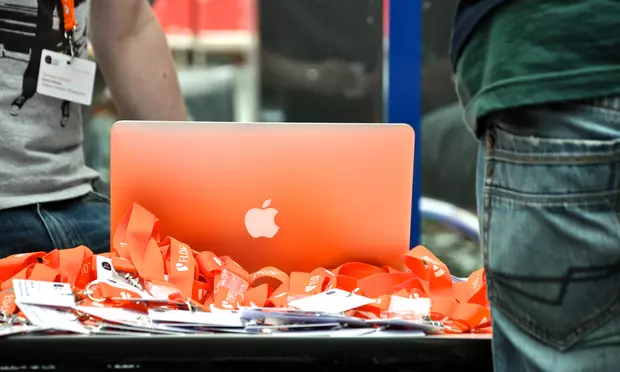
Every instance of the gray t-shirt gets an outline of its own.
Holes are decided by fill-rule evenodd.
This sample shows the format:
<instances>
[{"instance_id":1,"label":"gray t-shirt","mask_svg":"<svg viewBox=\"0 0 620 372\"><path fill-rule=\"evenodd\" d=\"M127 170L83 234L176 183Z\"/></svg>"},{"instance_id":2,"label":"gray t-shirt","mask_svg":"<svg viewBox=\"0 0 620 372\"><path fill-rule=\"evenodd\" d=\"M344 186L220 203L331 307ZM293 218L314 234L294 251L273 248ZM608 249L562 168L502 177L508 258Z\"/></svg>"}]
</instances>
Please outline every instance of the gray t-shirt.
<instances>
[{"instance_id":1,"label":"gray t-shirt","mask_svg":"<svg viewBox=\"0 0 620 372\"><path fill-rule=\"evenodd\" d=\"M63 200L85 195L92 190L91 184L98 174L85 166L82 146L83 138L81 114L79 105L40 95L36 91L42 49L62 51L62 22L58 16L61 0L3 0L0 4L0 12L4 25L0 31L0 43L2 47L0 58L0 209L4 209L38 203ZM88 7L87 0L75 0L75 11L77 26L76 41L81 58L87 58L87 23Z\"/></svg>"}]
</instances>

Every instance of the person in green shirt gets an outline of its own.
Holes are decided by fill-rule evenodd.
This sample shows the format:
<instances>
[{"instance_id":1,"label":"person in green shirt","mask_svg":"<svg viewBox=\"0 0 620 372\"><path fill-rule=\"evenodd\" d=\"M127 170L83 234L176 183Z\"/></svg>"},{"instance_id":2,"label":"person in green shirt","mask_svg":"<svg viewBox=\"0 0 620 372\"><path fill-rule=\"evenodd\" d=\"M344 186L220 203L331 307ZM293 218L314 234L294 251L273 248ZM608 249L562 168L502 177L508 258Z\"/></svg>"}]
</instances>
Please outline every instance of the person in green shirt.
<instances>
[{"instance_id":1,"label":"person in green shirt","mask_svg":"<svg viewBox=\"0 0 620 372\"><path fill-rule=\"evenodd\" d=\"M478 205L489 298L492 306L494 368L498 371L611 371L620 369L620 356L617 347L620 337L620 0L507 0L479 20L456 59L456 86L465 114L465 121L480 139L478 179Z\"/></svg>"}]
</instances>

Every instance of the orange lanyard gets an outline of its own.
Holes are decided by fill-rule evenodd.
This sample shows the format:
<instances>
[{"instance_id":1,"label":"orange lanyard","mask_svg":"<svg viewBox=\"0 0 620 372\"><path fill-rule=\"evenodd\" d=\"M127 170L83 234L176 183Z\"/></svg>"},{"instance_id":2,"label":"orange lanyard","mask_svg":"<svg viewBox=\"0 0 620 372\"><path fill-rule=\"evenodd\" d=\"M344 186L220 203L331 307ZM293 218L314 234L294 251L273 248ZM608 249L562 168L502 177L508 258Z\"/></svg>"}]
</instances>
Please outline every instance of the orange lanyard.
<instances>
[{"instance_id":1,"label":"orange lanyard","mask_svg":"<svg viewBox=\"0 0 620 372\"><path fill-rule=\"evenodd\" d=\"M368 319L388 317L417 319L411 299L428 298L430 302L430 318L446 323L446 332L476 332L489 331L491 314L486 294L486 281L484 269L477 270L464 282L454 283L446 265L424 247L417 246L404 256L405 266L410 270L402 272L389 267L378 267L363 263L348 262L333 270L319 268L309 273L296 272L289 275L274 267L267 267L251 274L228 257L219 257L209 251L197 252L173 238L159 239L159 219L135 203L122 220L113 238L112 252L105 255L112 260L112 265L116 270L130 273L122 286L110 279L106 282L97 277L97 260L86 246L46 253L31 253L11 256L0 260L0 323L16 313L19 306L15 304L15 297L11 291L14 279L69 283L81 298L92 306L125 307L146 310L146 306L188 307L208 311L212 309L237 310L241 306L254 307L287 308L292 300L317 294L332 289L338 289L370 298L374 302L348 311L347 315ZM142 296L142 291L152 295L153 299ZM127 284L139 289L133 291Z\"/></svg>"},{"instance_id":2,"label":"orange lanyard","mask_svg":"<svg viewBox=\"0 0 620 372\"><path fill-rule=\"evenodd\" d=\"M64 26L64 36L66 40L67 44L67 54L73 56L75 55L75 51L74 32L77 26L75 15L75 7L74 0L61 0L62 13L62 17Z\"/></svg>"},{"instance_id":3,"label":"orange lanyard","mask_svg":"<svg viewBox=\"0 0 620 372\"><path fill-rule=\"evenodd\" d=\"M66 32L72 32L76 26L74 0L61 0L63 10L64 30Z\"/></svg>"}]
</instances>

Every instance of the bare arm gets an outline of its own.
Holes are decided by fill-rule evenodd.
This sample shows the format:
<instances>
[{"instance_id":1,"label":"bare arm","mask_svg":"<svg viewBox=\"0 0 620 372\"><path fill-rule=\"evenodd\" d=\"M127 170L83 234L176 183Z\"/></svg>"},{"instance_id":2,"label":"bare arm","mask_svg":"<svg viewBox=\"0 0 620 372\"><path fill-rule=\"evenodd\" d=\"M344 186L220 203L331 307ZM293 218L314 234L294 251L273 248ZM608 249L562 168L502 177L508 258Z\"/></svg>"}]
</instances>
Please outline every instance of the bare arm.
<instances>
[{"instance_id":1,"label":"bare arm","mask_svg":"<svg viewBox=\"0 0 620 372\"><path fill-rule=\"evenodd\" d=\"M311 69L316 67L309 63L295 61L280 54L274 53L262 48L261 53L261 71L266 83L272 85L277 88L283 88L303 90L312 90L312 82L308 77L308 73Z\"/></svg>"},{"instance_id":2,"label":"bare arm","mask_svg":"<svg viewBox=\"0 0 620 372\"><path fill-rule=\"evenodd\" d=\"M266 85L270 85L277 88L291 89L301 91L312 92L325 95L343 95L346 91L354 88L357 83L357 77L351 69L350 63L336 60L330 60L319 62L296 61L283 55L263 50L261 53L261 67L264 81Z\"/></svg>"},{"instance_id":3,"label":"bare arm","mask_svg":"<svg viewBox=\"0 0 620 372\"><path fill-rule=\"evenodd\" d=\"M91 38L97 62L109 87L122 119L147 120L188 120L180 90L173 59L162 29L157 21L147 0L92 0L91 5Z\"/></svg>"}]
</instances>

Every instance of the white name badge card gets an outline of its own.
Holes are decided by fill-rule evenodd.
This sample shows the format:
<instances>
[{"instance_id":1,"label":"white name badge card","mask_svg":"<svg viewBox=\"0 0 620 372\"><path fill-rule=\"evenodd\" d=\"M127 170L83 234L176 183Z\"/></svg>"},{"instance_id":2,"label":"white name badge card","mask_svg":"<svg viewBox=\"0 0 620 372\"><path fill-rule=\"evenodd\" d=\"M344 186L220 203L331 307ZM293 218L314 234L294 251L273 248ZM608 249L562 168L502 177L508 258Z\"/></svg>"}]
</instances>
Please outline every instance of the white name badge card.
<instances>
[{"instance_id":1,"label":"white name badge card","mask_svg":"<svg viewBox=\"0 0 620 372\"><path fill-rule=\"evenodd\" d=\"M92 99L96 70L96 65L93 61L87 60L48 50L43 50L40 63L40 70L38 78L37 91L39 94L88 106L92 103Z\"/></svg>"}]
</instances>

